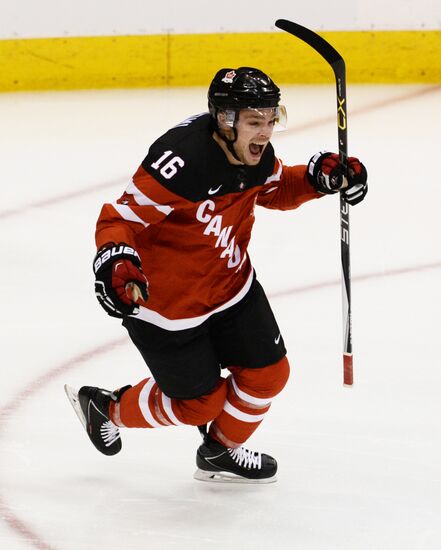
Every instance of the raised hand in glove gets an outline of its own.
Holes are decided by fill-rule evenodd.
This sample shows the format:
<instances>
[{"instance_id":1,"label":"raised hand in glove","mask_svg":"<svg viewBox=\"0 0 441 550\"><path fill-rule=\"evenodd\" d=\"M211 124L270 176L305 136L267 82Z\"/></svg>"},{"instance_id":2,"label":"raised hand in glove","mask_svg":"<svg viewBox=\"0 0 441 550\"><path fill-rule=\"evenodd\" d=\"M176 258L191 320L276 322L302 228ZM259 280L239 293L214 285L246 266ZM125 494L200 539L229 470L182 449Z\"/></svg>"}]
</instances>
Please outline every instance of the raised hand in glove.
<instances>
[{"instance_id":1,"label":"raised hand in glove","mask_svg":"<svg viewBox=\"0 0 441 550\"><path fill-rule=\"evenodd\" d=\"M95 284L95 293L100 304L110 316L121 318L127 315L138 314L139 308L136 302L141 298L146 302L148 298L148 282L142 270L140 258L135 249L124 243L115 244L109 243L100 249L95 256L93 267L96 279Z\"/></svg>"},{"instance_id":2,"label":"raised hand in glove","mask_svg":"<svg viewBox=\"0 0 441 550\"><path fill-rule=\"evenodd\" d=\"M347 157L347 174L346 174L337 154L326 152L319 152L310 159L307 170L309 179L313 187L319 192L327 194L332 194L340 191L347 203L353 206L357 204L363 200L368 190L367 181L367 171L363 164L355 157Z\"/></svg>"}]
</instances>

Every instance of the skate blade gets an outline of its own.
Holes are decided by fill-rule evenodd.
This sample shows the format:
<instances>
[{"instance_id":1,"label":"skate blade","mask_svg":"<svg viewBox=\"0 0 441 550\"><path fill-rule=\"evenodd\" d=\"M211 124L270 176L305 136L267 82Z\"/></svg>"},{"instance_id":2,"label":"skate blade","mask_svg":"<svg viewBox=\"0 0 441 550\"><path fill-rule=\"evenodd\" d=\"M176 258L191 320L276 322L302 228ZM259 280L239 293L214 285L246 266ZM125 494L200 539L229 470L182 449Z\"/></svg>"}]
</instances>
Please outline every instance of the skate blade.
<instances>
[{"instance_id":1,"label":"skate blade","mask_svg":"<svg viewBox=\"0 0 441 550\"><path fill-rule=\"evenodd\" d=\"M78 396L78 391L71 387L66 384L64 387L65 392L73 408L84 428L87 432L87 424L86 419L82 410L80 404Z\"/></svg>"},{"instance_id":2,"label":"skate blade","mask_svg":"<svg viewBox=\"0 0 441 550\"><path fill-rule=\"evenodd\" d=\"M231 473L225 472L214 472L197 469L193 476L196 480L208 482L223 483L250 484L266 484L273 483L277 481L277 477L273 476L269 478L257 479L251 479L242 477Z\"/></svg>"}]
</instances>

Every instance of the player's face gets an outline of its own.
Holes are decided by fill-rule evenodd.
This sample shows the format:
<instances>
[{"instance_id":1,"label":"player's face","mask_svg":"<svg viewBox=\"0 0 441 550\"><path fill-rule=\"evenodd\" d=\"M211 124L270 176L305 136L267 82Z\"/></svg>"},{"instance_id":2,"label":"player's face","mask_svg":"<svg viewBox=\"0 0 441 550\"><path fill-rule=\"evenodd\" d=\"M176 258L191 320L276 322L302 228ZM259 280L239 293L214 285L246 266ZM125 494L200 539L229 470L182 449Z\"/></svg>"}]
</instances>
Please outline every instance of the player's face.
<instances>
[{"instance_id":1,"label":"player's face","mask_svg":"<svg viewBox=\"0 0 441 550\"><path fill-rule=\"evenodd\" d=\"M237 155L242 162L247 165L257 165L259 162L266 147L270 140L273 133L276 120L276 116L275 109L269 108L263 108L261 109L244 109L240 111L238 120L236 124L237 135L237 139L234 144L234 148Z\"/></svg>"}]
</instances>

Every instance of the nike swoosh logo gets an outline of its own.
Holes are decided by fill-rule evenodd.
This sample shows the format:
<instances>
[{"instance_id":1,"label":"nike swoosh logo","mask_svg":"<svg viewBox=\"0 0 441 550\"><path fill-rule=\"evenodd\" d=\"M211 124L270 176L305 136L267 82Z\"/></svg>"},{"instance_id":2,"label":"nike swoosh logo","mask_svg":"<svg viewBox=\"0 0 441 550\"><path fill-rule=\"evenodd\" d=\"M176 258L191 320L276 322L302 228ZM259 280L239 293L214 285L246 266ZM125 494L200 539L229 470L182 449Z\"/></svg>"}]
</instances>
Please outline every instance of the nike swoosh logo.
<instances>
[{"instance_id":1,"label":"nike swoosh logo","mask_svg":"<svg viewBox=\"0 0 441 550\"><path fill-rule=\"evenodd\" d=\"M211 188L208 190L208 194L211 195L215 194L221 189L222 185L222 184L217 188L215 189Z\"/></svg>"},{"instance_id":2,"label":"nike swoosh logo","mask_svg":"<svg viewBox=\"0 0 441 550\"><path fill-rule=\"evenodd\" d=\"M275 344L278 345L280 341L281 336L280 332L278 336L278 337L274 339Z\"/></svg>"}]
</instances>

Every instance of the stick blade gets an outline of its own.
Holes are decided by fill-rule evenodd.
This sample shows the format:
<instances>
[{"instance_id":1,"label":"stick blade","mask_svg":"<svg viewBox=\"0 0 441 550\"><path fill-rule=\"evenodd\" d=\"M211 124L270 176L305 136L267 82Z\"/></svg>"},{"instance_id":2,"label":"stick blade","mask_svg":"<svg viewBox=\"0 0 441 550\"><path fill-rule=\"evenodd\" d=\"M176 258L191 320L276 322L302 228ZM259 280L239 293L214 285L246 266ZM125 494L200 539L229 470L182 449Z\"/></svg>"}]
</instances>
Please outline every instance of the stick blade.
<instances>
[{"instance_id":1,"label":"stick blade","mask_svg":"<svg viewBox=\"0 0 441 550\"><path fill-rule=\"evenodd\" d=\"M336 64L344 64L343 58L335 48L319 35L313 31L303 26L288 20L283 19L279 19L275 21L275 26L297 37L307 43L319 53L334 68Z\"/></svg>"}]
</instances>

